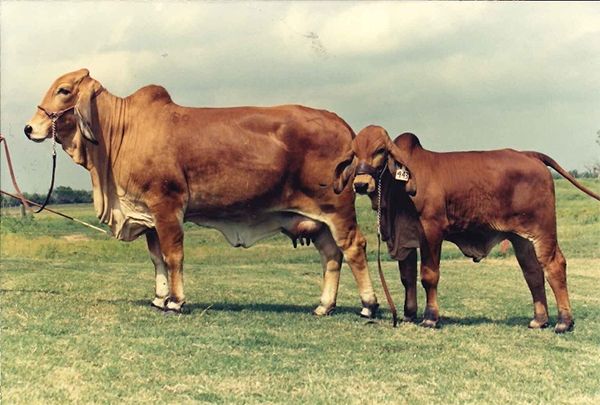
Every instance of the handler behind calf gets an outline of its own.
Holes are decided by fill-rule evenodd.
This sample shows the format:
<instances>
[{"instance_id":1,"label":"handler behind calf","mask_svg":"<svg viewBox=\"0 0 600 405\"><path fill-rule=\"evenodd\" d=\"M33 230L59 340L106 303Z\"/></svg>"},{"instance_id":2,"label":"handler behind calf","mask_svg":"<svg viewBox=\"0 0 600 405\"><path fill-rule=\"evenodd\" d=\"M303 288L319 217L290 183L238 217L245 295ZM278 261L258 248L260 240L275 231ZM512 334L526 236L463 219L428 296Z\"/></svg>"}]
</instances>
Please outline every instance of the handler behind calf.
<instances>
[{"instance_id":1,"label":"handler behind calf","mask_svg":"<svg viewBox=\"0 0 600 405\"><path fill-rule=\"evenodd\" d=\"M415 135L410 133L401 134L393 143L385 130L377 126L370 126L363 129L353 141L354 161L347 160L342 165L356 165L354 187L358 193L367 194L371 199L373 209L378 210L377 182L381 181L381 231L391 257L398 261L402 282L405 288L404 321L413 321L417 314L416 280L417 259L416 248L421 248L421 282L426 292L427 300L422 326L435 328L439 319L437 292L442 241L447 240L457 245L465 256L471 257L476 262L487 256L492 247L504 239L510 239L534 301L534 316L529 328L545 328L548 324L548 313L544 282L544 274L552 289L558 305L558 322L554 331L560 333L572 329L574 323L567 290L566 273L566 261L557 243L554 185L550 171L545 166L550 166L582 191L600 201L600 196L581 185L551 158L539 152L520 152L510 149L487 151L437 153L424 149ZM408 181L396 180L402 176L404 167L410 172ZM335 173L339 173L343 170L339 166Z\"/></svg>"}]
</instances>

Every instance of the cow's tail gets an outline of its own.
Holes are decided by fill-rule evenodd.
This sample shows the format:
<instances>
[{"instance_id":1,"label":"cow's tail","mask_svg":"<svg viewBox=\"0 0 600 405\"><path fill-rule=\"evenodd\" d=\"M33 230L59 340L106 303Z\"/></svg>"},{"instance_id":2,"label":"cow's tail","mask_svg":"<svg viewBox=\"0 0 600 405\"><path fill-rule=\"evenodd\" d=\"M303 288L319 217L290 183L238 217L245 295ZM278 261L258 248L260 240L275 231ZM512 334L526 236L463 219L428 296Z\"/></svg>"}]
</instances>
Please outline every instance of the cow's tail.
<instances>
[{"instance_id":1,"label":"cow's tail","mask_svg":"<svg viewBox=\"0 0 600 405\"><path fill-rule=\"evenodd\" d=\"M594 198L600 201L600 196L584 186L577 182L575 178L562 168L555 160L548 156L542 153L536 152L527 152L527 154L542 161L545 165L552 168L569 181L576 187L585 193Z\"/></svg>"}]
</instances>

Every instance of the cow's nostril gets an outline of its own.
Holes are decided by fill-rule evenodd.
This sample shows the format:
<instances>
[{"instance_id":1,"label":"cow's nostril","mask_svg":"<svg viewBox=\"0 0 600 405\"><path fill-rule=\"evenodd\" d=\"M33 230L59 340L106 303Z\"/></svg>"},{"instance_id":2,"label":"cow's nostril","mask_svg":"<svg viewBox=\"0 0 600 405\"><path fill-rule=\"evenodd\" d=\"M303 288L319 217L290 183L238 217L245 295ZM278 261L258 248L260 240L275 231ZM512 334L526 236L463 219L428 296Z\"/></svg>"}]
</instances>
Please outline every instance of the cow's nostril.
<instances>
[{"instance_id":1,"label":"cow's nostril","mask_svg":"<svg viewBox=\"0 0 600 405\"><path fill-rule=\"evenodd\" d=\"M354 186L356 192L361 194L365 194L367 192L368 188L368 184L366 183L355 183Z\"/></svg>"},{"instance_id":2,"label":"cow's nostril","mask_svg":"<svg viewBox=\"0 0 600 405\"><path fill-rule=\"evenodd\" d=\"M30 125L26 125L24 128L24 132L27 137L30 138L30 134L32 133L33 129Z\"/></svg>"}]
</instances>

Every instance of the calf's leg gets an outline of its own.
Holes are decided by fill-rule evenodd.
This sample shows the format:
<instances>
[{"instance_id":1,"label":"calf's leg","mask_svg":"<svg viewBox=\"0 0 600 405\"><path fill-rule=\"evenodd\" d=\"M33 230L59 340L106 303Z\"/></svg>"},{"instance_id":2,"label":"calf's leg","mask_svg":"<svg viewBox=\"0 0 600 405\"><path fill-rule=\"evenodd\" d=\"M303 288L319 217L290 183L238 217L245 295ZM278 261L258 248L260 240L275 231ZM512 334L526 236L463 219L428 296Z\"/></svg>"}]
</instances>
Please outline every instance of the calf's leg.
<instances>
[{"instance_id":1,"label":"calf's leg","mask_svg":"<svg viewBox=\"0 0 600 405\"><path fill-rule=\"evenodd\" d=\"M146 234L147 244L151 259L155 268L155 297L151 304L154 307L163 310L165 309L167 299L169 295L168 272L166 263L164 262L158 236L154 229Z\"/></svg>"},{"instance_id":2,"label":"calf's leg","mask_svg":"<svg viewBox=\"0 0 600 405\"><path fill-rule=\"evenodd\" d=\"M183 244L183 230L181 221L177 217L177 215L166 215L164 216L156 215L155 224L161 250L163 254L164 261L169 271L170 285L170 291L165 308L167 311L180 312L182 307L185 303L185 298L183 282L183 261L184 257Z\"/></svg>"},{"instance_id":3,"label":"calf's leg","mask_svg":"<svg viewBox=\"0 0 600 405\"><path fill-rule=\"evenodd\" d=\"M552 289L557 303L558 311L558 321L554 331L557 333L563 333L572 329L574 324L567 288L566 271L566 261L556 241L556 238L539 239L534 242L535 250L540 264L545 273L546 278Z\"/></svg>"},{"instance_id":4,"label":"calf's leg","mask_svg":"<svg viewBox=\"0 0 600 405\"><path fill-rule=\"evenodd\" d=\"M420 326L431 328L435 328L439 320L439 311L437 301L437 287L439 280L439 268L441 248L441 243L427 243L421 246L421 282L426 292L427 301L424 313L424 318Z\"/></svg>"},{"instance_id":5,"label":"calf's leg","mask_svg":"<svg viewBox=\"0 0 600 405\"><path fill-rule=\"evenodd\" d=\"M320 304L313 312L317 315L326 315L330 314L335 310L340 276L340 270L342 262L342 253L335 241L328 227L324 226L317 236L314 239L314 243L321 256L321 261L323 268L323 286Z\"/></svg>"},{"instance_id":6,"label":"calf's leg","mask_svg":"<svg viewBox=\"0 0 600 405\"><path fill-rule=\"evenodd\" d=\"M538 261L533 244L532 242L518 236L511 237L511 239L515 252L516 257L522 270L525 279L532 295L534 306L534 316L529 325L530 328L544 328L548 326L548 314L547 301L545 289L544 272Z\"/></svg>"},{"instance_id":7,"label":"calf's leg","mask_svg":"<svg viewBox=\"0 0 600 405\"><path fill-rule=\"evenodd\" d=\"M412 322L415 320L417 312L417 292L416 288L417 282L417 254L416 249L412 249L406 259L398 262L401 280L405 290L404 316L402 320L404 322Z\"/></svg>"}]
</instances>

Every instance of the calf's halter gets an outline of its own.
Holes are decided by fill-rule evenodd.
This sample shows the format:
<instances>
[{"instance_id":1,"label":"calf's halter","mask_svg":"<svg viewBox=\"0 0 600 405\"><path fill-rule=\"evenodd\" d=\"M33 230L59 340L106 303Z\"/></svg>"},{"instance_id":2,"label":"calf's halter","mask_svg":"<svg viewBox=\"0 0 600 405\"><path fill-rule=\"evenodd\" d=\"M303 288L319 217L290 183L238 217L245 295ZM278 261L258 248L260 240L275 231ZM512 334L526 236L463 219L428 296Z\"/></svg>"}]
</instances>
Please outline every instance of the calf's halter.
<instances>
[{"instance_id":1,"label":"calf's halter","mask_svg":"<svg viewBox=\"0 0 600 405\"><path fill-rule=\"evenodd\" d=\"M360 162L357 166L355 171L355 175L361 175L365 174L370 176L377 181L380 181L383 173L385 169L385 164L380 168L376 168L365 162Z\"/></svg>"}]
</instances>

